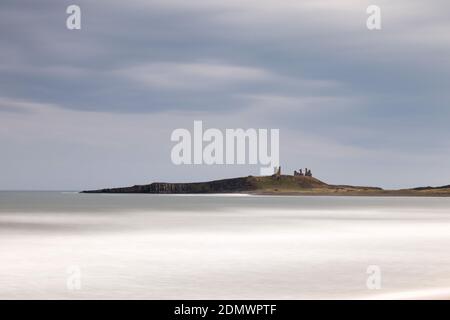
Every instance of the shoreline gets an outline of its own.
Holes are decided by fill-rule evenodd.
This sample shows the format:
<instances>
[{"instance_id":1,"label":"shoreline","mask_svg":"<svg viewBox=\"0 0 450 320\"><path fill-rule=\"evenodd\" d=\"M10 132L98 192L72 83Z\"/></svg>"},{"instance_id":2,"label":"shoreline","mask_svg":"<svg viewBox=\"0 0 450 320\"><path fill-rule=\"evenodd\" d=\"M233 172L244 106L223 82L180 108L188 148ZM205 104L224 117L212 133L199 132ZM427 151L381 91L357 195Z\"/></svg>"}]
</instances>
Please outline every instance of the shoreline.
<instances>
[{"instance_id":1,"label":"shoreline","mask_svg":"<svg viewBox=\"0 0 450 320\"><path fill-rule=\"evenodd\" d=\"M381 193L374 193L352 192L344 193L326 192L322 193L312 192L268 192L254 193L250 193L251 195L268 196L290 196L294 197L296 196L300 197L304 196L325 197L383 197L394 198L396 197L401 198L450 198L450 194L436 194L430 193L426 194L403 192L392 191L388 191Z\"/></svg>"},{"instance_id":2,"label":"shoreline","mask_svg":"<svg viewBox=\"0 0 450 320\"><path fill-rule=\"evenodd\" d=\"M319 180L311 176L302 176L282 175L277 174L270 176L251 176L217 180L203 182L183 183L178 183L156 182L144 185L136 185L128 187L121 187L81 191L81 193L139 194L251 194L276 196L280 195L291 196L353 196L418 197L450 197L450 185L439 187L423 187L407 189L387 190L378 187L362 186L340 185L329 184Z\"/></svg>"}]
</instances>

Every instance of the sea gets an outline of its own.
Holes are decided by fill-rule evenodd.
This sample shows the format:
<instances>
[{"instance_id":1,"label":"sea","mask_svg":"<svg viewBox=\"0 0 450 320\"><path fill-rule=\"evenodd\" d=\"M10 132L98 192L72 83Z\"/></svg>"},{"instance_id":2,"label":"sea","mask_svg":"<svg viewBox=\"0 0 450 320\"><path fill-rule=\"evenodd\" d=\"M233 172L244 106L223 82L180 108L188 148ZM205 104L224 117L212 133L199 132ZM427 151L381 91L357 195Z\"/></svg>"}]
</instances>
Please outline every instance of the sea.
<instances>
[{"instance_id":1,"label":"sea","mask_svg":"<svg viewBox=\"0 0 450 320\"><path fill-rule=\"evenodd\" d=\"M213 195L83 194L72 192L12 192L0 192L0 299L418 299L450 298L450 198L260 196L231 194Z\"/></svg>"}]
</instances>

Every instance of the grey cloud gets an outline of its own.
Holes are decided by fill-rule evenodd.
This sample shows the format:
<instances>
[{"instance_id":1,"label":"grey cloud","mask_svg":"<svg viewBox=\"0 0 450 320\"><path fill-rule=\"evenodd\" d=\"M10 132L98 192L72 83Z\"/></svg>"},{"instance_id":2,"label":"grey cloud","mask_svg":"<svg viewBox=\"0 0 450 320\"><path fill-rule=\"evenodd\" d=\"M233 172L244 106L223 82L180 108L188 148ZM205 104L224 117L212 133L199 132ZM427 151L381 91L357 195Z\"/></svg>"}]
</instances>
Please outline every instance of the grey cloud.
<instances>
[{"instance_id":1,"label":"grey cloud","mask_svg":"<svg viewBox=\"0 0 450 320\"><path fill-rule=\"evenodd\" d=\"M5 52L20 51L20 70L6 70L4 76L8 78L3 94L55 103L74 109L131 112L153 112L167 109L194 110L205 110L221 100L230 110L245 106L244 102L229 97L236 92L250 94L271 91L272 94L301 95L305 94L298 86L286 84L268 86L261 82L237 84L231 88L223 88L217 96L217 86L209 86L194 95L173 88L171 94L140 86L121 76L118 70L132 70L140 65L186 65L213 60L229 65L264 70L276 77L287 77L315 81L333 81L341 84L339 91L324 90L319 94L346 95L366 95L368 100L379 99L380 95L429 94L441 93L440 89L448 85L448 68L428 61L423 55L436 47L443 47L439 39L415 47L409 35L430 25L437 25L434 35L446 29L441 20L420 20L421 25L399 25L385 21L386 31L370 34L365 28L365 6L355 1L337 5L326 1L287 2L281 5L276 1L230 1L224 4L207 1L193 1L188 3L179 1L129 1L126 6L117 1L80 2L83 12L83 31L71 32L64 28L64 2L47 1L31 7L20 4L4 5L2 21L9 22L10 29L2 29L8 39ZM401 18L411 8L422 7L418 1L393 5L382 0L381 4L388 18L391 8L394 13L393 18ZM74 75L46 72L40 70L64 68L72 68ZM187 86L196 81L186 73L186 78L180 78ZM147 76L157 78L161 75L156 72ZM78 69L91 71L84 75ZM440 13L432 18L444 18ZM24 18L15 20L14 14Z\"/></svg>"},{"instance_id":2,"label":"grey cloud","mask_svg":"<svg viewBox=\"0 0 450 320\"><path fill-rule=\"evenodd\" d=\"M171 119L177 116L179 126L189 126L193 119L209 119L212 126L275 127L286 133L285 144L296 150L285 150L284 159L301 158L329 171L332 179L371 179L378 184L378 177L364 172L363 161L371 165L385 161L386 154L393 154L389 172L402 168L406 158L424 152L429 154L428 160L411 160L411 168L436 165L438 156L448 147L450 109L448 88L450 84L449 2L445 1L377 1L382 10L383 29L373 33L365 28L366 8L372 1L229 0L220 2L203 0L111 1L77 1L82 9L82 31L70 31L65 28L65 9L72 1L6 1L0 3L0 110L3 114L35 112L50 105L65 113L56 115L58 119L80 112L107 119L105 126L117 126L117 118L108 125L110 115L165 119L167 129L172 127ZM341 168L361 168L352 178L339 174L320 148L338 150L332 155L339 155ZM76 149L91 150L84 141L71 144ZM1 143L5 150L13 148L5 138ZM156 150L168 148L153 141L152 148ZM437 171L431 171L435 182L441 181ZM10 130L20 132L25 129L16 127L9 126ZM57 152L60 160L64 163L64 152ZM68 149L59 141L55 148ZM96 155L94 163L100 163L100 152ZM411 181L405 172L402 181ZM287 160L289 166L295 165L293 160Z\"/></svg>"}]
</instances>

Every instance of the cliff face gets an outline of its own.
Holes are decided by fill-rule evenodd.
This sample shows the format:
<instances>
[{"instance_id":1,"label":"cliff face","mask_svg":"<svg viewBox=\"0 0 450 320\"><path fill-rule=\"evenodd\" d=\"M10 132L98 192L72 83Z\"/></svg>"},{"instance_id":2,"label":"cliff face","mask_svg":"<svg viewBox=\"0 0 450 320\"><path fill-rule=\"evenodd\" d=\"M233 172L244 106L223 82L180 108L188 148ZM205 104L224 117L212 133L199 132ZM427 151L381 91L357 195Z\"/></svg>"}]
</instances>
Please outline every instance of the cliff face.
<instances>
[{"instance_id":1,"label":"cliff face","mask_svg":"<svg viewBox=\"0 0 450 320\"><path fill-rule=\"evenodd\" d=\"M282 176L255 177L251 176L245 177L194 183L164 183L158 182L146 185L137 185L130 187L115 188L87 191L83 191L83 193L140 193L163 194L192 193L228 193L255 192L259 190L295 190L319 188L328 186L328 185L312 177L304 177Z\"/></svg>"},{"instance_id":2,"label":"cliff face","mask_svg":"<svg viewBox=\"0 0 450 320\"><path fill-rule=\"evenodd\" d=\"M329 185L313 177L303 176L274 175L272 176L253 177L253 176L194 183L164 183L158 182L145 185L136 185L131 187L115 188L87 191L83 191L83 193L133 193L156 194L196 194L219 193L244 193L270 195L317 195L346 196L427 196L450 197L450 186L439 187L435 188L431 187L397 190L384 190L380 188L371 187L340 185Z\"/></svg>"},{"instance_id":3,"label":"cliff face","mask_svg":"<svg viewBox=\"0 0 450 320\"><path fill-rule=\"evenodd\" d=\"M142 193L165 194L190 193L218 193L241 192L256 190L256 186L250 177L245 177L243 178L239 178L219 180L207 182L191 183L162 183L158 182L146 185L137 185L130 187L117 188L88 191L83 191L83 193Z\"/></svg>"}]
</instances>

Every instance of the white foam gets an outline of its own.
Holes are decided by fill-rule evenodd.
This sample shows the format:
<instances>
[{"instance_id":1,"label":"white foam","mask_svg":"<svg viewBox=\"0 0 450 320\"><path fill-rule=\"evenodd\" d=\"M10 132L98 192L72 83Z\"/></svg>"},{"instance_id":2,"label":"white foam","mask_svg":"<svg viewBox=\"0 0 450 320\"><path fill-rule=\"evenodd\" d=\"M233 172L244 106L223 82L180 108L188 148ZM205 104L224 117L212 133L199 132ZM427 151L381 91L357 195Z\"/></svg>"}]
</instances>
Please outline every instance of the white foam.
<instances>
[{"instance_id":1,"label":"white foam","mask_svg":"<svg viewBox=\"0 0 450 320\"><path fill-rule=\"evenodd\" d=\"M384 206L370 209L360 205L353 209L313 208L299 206L308 198L301 198L298 207L266 206L272 202L265 200L256 207L258 201L238 200L217 201L197 199L191 201L203 210L188 207L191 211L167 209L167 204L178 200L182 205L189 200L175 197L169 201L159 196L139 207L113 212L95 210L79 212L29 212L4 211L0 213L0 298L45 299L53 298L118 299L320 299L348 298L365 299L438 299L450 297L450 258L447 250L450 246L450 215L431 208L409 212L404 208ZM82 273L82 290L75 292L66 290L67 266L78 265ZM366 288L368 265L379 265L382 273L382 290L374 292ZM103 204L126 203L122 200L103 199ZM155 210L158 204L167 210ZM128 198L133 204L137 198ZM144 211L146 205L153 210ZM250 201L251 207L243 206ZM212 202L212 207L205 206Z\"/></svg>"}]
</instances>

